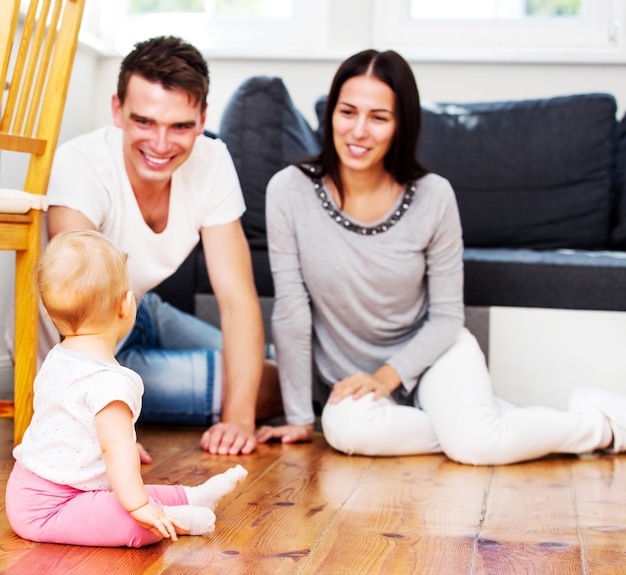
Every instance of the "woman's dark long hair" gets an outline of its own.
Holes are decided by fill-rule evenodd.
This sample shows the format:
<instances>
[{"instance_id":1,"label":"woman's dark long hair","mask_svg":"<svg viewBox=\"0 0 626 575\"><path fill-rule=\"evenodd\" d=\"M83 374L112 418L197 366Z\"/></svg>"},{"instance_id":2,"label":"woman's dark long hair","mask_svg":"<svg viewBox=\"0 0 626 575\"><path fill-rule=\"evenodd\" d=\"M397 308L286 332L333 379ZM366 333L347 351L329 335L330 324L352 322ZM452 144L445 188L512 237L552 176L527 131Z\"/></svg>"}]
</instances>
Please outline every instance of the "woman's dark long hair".
<instances>
[{"instance_id":1,"label":"woman's dark long hair","mask_svg":"<svg viewBox=\"0 0 626 575\"><path fill-rule=\"evenodd\" d=\"M301 169L310 175L312 165L317 177L328 175L336 186L342 203L344 195L339 169L340 161L334 144L332 121L333 113L338 101L340 90L345 82L356 76L371 75L389 86L395 95L395 108L396 130L391 146L384 159L385 169L394 177L397 182L403 185L428 173L427 169L417 160L416 151L421 125L421 110L419 94L414 75L407 61L396 52L390 50L382 52L372 49L356 53L342 63L334 76L327 99L323 123L322 152L315 158L300 165Z\"/></svg>"}]
</instances>

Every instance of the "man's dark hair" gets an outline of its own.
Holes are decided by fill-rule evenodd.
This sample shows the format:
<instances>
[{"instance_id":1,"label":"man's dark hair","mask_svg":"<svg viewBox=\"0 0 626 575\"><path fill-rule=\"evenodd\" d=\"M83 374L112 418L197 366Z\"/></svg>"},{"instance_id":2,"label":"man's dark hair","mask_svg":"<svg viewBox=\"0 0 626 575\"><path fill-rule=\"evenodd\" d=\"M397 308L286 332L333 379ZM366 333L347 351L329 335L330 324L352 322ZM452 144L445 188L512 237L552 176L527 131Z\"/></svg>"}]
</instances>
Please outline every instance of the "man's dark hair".
<instances>
[{"instance_id":1,"label":"man's dark hair","mask_svg":"<svg viewBox=\"0 0 626 575\"><path fill-rule=\"evenodd\" d=\"M209 74L207 62L197 48L179 38L171 36L159 36L136 44L133 49L122 61L118 78L117 94L121 105L125 100L128 83L132 75L138 75L150 82L158 83L168 90L181 90L189 94L200 105L203 112L206 108L209 85Z\"/></svg>"}]
</instances>

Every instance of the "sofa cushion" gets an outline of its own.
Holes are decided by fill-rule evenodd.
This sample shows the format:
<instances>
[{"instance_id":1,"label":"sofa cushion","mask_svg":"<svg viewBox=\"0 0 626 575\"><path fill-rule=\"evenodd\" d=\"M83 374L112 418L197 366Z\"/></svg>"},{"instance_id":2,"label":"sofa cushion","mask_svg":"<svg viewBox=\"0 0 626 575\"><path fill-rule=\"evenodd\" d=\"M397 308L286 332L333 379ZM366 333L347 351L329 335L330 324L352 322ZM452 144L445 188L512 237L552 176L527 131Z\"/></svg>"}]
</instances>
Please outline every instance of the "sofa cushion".
<instances>
[{"instance_id":1,"label":"sofa cushion","mask_svg":"<svg viewBox=\"0 0 626 575\"><path fill-rule=\"evenodd\" d=\"M316 130L316 134L318 141L321 147L323 136L324 116L328 95L322 95L316 100L314 105L315 113L317 118L318 126Z\"/></svg>"},{"instance_id":2,"label":"sofa cushion","mask_svg":"<svg viewBox=\"0 0 626 575\"><path fill-rule=\"evenodd\" d=\"M243 226L251 248L266 248L265 196L267 183L274 174L288 165L319 152L319 145L315 134L301 113L296 109L282 80L278 77L256 76L245 80L231 97L224 111L219 128L219 136L227 145L238 173L247 207L242 219Z\"/></svg>"},{"instance_id":3,"label":"sofa cushion","mask_svg":"<svg viewBox=\"0 0 626 575\"><path fill-rule=\"evenodd\" d=\"M612 95L605 94L583 94L546 99L467 104L423 104L423 126L419 147L420 158L431 169L449 179L456 191L463 224L465 242L467 246L546 248L599 248L607 245L612 196L613 160L617 140L616 103Z\"/></svg>"},{"instance_id":4,"label":"sofa cushion","mask_svg":"<svg viewBox=\"0 0 626 575\"><path fill-rule=\"evenodd\" d=\"M544 308L619 311L626 311L626 299L623 295L626 290L626 252L602 250L532 250L521 248L466 248L464 252L465 302L468 306L536 307Z\"/></svg>"}]
</instances>

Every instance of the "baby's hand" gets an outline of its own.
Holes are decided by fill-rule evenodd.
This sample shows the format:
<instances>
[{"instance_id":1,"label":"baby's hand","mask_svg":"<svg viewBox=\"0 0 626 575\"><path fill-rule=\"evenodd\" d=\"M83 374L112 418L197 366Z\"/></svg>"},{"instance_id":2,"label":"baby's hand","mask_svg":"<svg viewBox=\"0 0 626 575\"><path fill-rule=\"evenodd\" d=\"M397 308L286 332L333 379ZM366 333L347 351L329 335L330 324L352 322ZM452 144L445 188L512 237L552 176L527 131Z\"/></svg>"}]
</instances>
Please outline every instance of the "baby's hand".
<instances>
[{"instance_id":1,"label":"baby's hand","mask_svg":"<svg viewBox=\"0 0 626 575\"><path fill-rule=\"evenodd\" d=\"M160 509L149 502L148 503L130 513L133 518L140 526L153 532L154 534L163 538L171 538L173 542L178 540L177 534L183 534L189 532L189 528L181 523L177 520L167 515Z\"/></svg>"}]
</instances>

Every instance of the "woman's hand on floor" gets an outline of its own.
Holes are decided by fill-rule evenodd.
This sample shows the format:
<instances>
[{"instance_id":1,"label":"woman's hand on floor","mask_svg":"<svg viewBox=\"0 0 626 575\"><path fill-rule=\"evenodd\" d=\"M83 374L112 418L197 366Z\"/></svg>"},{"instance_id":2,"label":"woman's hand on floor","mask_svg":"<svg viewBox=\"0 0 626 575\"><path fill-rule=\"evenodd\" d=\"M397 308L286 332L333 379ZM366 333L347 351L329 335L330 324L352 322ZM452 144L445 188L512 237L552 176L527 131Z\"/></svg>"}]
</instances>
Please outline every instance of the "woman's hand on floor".
<instances>
[{"instance_id":1,"label":"woman's hand on floor","mask_svg":"<svg viewBox=\"0 0 626 575\"><path fill-rule=\"evenodd\" d=\"M308 425L293 425L271 426L261 426L257 432L257 441L260 443L265 443L273 439L279 440L283 443L287 443L306 442L311 441L313 432L314 424Z\"/></svg>"}]
</instances>

